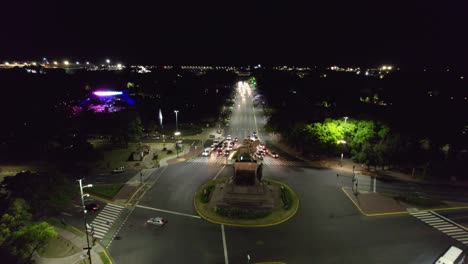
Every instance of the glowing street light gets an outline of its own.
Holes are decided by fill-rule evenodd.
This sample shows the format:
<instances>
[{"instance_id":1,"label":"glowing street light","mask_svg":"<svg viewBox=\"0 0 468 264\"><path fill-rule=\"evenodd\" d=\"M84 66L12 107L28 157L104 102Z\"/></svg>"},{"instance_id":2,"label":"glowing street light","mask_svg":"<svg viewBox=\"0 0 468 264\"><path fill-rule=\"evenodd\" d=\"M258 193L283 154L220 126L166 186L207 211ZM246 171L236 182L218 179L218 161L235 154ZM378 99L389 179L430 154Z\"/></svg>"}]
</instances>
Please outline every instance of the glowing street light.
<instances>
[{"instance_id":1,"label":"glowing street light","mask_svg":"<svg viewBox=\"0 0 468 264\"><path fill-rule=\"evenodd\" d=\"M80 189L82 206L83 207L84 221L86 233L87 244L87 248L83 248L86 249L87 249L88 252L87 253L89 258L89 262L92 263L91 258L91 251L90 253L91 248L89 244L88 229L88 225L86 219L86 212L87 214L86 208L84 203L84 199L85 197L89 197L89 194L83 194L83 189L86 188L93 187L92 183L85 186L82 185L82 180L84 179L80 179L78 180Z\"/></svg>"},{"instance_id":2,"label":"glowing street light","mask_svg":"<svg viewBox=\"0 0 468 264\"><path fill-rule=\"evenodd\" d=\"M178 132L178 114L179 110L174 110L174 112L176 116L176 132Z\"/></svg>"},{"instance_id":3,"label":"glowing street light","mask_svg":"<svg viewBox=\"0 0 468 264\"><path fill-rule=\"evenodd\" d=\"M110 63L110 59L106 59L106 63L109 64Z\"/></svg>"},{"instance_id":4,"label":"glowing street light","mask_svg":"<svg viewBox=\"0 0 468 264\"><path fill-rule=\"evenodd\" d=\"M56 61L53 62L54 65L58 65L58 62Z\"/></svg>"}]
</instances>

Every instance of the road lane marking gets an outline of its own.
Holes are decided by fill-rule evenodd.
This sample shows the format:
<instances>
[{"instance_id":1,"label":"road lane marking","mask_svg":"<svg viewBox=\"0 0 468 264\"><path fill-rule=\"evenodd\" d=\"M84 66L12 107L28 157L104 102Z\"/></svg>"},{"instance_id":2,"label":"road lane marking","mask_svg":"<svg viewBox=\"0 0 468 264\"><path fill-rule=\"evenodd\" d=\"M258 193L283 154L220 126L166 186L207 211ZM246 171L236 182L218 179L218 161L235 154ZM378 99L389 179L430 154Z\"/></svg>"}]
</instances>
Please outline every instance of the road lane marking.
<instances>
[{"instance_id":1,"label":"road lane marking","mask_svg":"<svg viewBox=\"0 0 468 264\"><path fill-rule=\"evenodd\" d=\"M467 228L447 218L437 213L432 211L432 213L438 216L443 219L444 219L449 222L463 229L463 230L467 230Z\"/></svg>"},{"instance_id":2,"label":"road lane marking","mask_svg":"<svg viewBox=\"0 0 468 264\"><path fill-rule=\"evenodd\" d=\"M214 180L216 180L219 175L226 166L224 165L220 170L215 176L213 179Z\"/></svg>"},{"instance_id":3,"label":"road lane marking","mask_svg":"<svg viewBox=\"0 0 468 264\"><path fill-rule=\"evenodd\" d=\"M226 264L230 264L229 263L227 252L226 238L225 235L224 226L225 225L221 224L222 238L223 242L223 246L225 262Z\"/></svg>"},{"instance_id":4,"label":"road lane marking","mask_svg":"<svg viewBox=\"0 0 468 264\"><path fill-rule=\"evenodd\" d=\"M143 208L145 209L157 211L164 212L172 214L180 215L194 218L201 219L201 217L196 215L193 215L182 213L166 210L155 208L140 205L136 205L136 207Z\"/></svg>"}]
</instances>

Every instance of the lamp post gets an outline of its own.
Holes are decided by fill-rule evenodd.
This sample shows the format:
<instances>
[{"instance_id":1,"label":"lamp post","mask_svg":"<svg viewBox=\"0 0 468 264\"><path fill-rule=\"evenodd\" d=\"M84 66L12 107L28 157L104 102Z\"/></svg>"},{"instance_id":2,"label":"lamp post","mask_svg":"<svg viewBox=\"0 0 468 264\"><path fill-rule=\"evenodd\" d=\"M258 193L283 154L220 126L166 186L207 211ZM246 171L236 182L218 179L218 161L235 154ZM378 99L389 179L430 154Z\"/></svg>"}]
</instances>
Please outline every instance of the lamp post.
<instances>
[{"instance_id":1,"label":"lamp post","mask_svg":"<svg viewBox=\"0 0 468 264\"><path fill-rule=\"evenodd\" d=\"M177 158L179 157L178 154L179 151L178 140L177 141L179 134L180 136L180 132L177 131L174 133L176 142L175 145Z\"/></svg>"},{"instance_id":2,"label":"lamp post","mask_svg":"<svg viewBox=\"0 0 468 264\"><path fill-rule=\"evenodd\" d=\"M346 127L346 123L348 118L346 115L344 118L345 122L344 124L344 128ZM342 151L341 156L341 167L342 165L344 153ZM341 143L346 144L346 141L344 139L344 132L343 134L343 140L341 140Z\"/></svg>"},{"instance_id":3,"label":"lamp post","mask_svg":"<svg viewBox=\"0 0 468 264\"><path fill-rule=\"evenodd\" d=\"M78 182L79 182L81 198L82 205L83 209L84 219L84 224L86 232L87 248L85 248L83 249L87 249L87 253L88 255L90 264L92 264L91 256L90 252L91 248L89 244L88 227L88 225L86 219L86 215L87 211L85 207L84 200L84 198L89 196L89 194L83 194L83 188L92 187L94 186L91 184L89 184L85 186L82 185L82 179L79 179Z\"/></svg>"},{"instance_id":4,"label":"lamp post","mask_svg":"<svg viewBox=\"0 0 468 264\"><path fill-rule=\"evenodd\" d=\"M176 116L176 133L178 130L178 114L179 110L174 110L174 112Z\"/></svg>"}]
</instances>

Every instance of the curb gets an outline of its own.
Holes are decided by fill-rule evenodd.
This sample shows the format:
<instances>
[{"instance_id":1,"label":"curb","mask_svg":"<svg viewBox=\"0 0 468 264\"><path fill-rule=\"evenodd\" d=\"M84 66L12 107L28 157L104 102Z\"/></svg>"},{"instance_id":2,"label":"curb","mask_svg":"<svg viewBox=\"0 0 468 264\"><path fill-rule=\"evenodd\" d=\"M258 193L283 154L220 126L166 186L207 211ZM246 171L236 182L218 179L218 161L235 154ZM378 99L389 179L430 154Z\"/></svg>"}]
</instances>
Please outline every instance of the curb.
<instances>
[{"instance_id":1,"label":"curb","mask_svg":"<svg viewBox=\"0 0 468 264\"><path fill-rule=\"evenodd\" d=\"M371 214L365 213L360 207L354 200L345 190L346 187L342 187L341 189L345 194L352 202L362 215L369 217L383 216L394 215L399 215L410 214L410 212L408 211L392 212L388 212ZM422 209L418 209L413 212L419 212L440 211L453 210L464 209L468 209L468 206L460 206L458 207L454 207L438 208Z\"/></svg>"},{"instance_id":2,"label":"curb","mask_svg":"<svg viewBox=\"0 0 468 264\"><path fill-rule=\"evenodd\" d=\"M195 192L194 201L194 207L198 215L205 220L212 223L228 226L243 227L248 227L246 228L255 227L266 227L278 225L285 222L290 219L296 214L299 207L300 201L300 200L296 193L287 185L273 180L268 180L279 184L280 184L286 187L290 191L297 196L297 204L293 211L291 215L286 218L279 221L279 222L267 224L259 224L249 225L235 224L223 222L221 222L214 220L208 218L201 214L197 206L196 200L199 193L200 188ZM201 186L203 187L205 184Z\"/></svg>"},{"instance_id":3,"label":"curb","mask_svg":"<svg viewBox=\"0 0 468 264\"><path fill-rule=\"evenodd\" d=\"M400 212L389 212L385 213L369 214L365 213L360 207L353 199L345 190L345 187L342 187L341 189L345 194L352 202L355 206L360 212L362 214L368 217L380 216L391 215L405 214L409 214L409 212L408 211Z\"/></svg>"}]
</instances>

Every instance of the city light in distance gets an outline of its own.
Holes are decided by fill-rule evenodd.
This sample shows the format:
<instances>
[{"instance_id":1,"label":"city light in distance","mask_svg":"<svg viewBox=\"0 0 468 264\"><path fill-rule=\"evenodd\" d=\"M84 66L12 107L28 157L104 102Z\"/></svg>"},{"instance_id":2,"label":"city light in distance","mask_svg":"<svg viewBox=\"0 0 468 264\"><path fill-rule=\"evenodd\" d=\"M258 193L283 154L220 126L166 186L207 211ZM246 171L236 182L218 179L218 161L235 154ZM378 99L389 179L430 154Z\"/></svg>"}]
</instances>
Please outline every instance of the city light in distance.
<instances>
[{"instance_id":1,"label":"city light in distance","mask_svg":"<svg viewBox=\"0 0 468 264\"><path fill-rule=\"evenodd\" d=\"M63 63L66 65L69 65L69 61L65 60Z\"/></svg>"}]
</instances>

